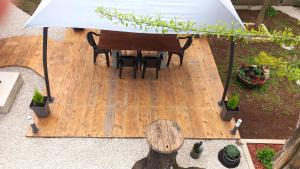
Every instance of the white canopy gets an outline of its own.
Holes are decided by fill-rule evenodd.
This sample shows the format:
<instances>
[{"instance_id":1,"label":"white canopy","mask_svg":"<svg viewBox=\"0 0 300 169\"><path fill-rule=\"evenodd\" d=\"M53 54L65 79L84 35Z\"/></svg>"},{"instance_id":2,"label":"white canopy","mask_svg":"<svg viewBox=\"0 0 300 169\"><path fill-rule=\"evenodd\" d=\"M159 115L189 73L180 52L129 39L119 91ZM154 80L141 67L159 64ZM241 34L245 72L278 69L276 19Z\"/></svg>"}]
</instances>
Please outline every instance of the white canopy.
<instances>
[{"instance_id":1,"label":"white canopy","mask_svg":"<svg viewBox=\"0 0 300 169\"><path fill-rule=\"evenodd\" d=\"M164 18L169 19L179 18L178 20L192 21L198 26L206 26L210 25L223 24L225 23L231 27L233 23L235 24L234 28L239 28L243 27L242 22L234 8L230 0L43 0L29 21L26 23L26 27L65 27L88 28L119 31L130 32L143 32L143 30L137 29L131 26L127 27L121 24L115 24L105 18L99 16L95 11L97 7L104 7L110 9L116 9L121 12L133 12L138 15L151 16L155 16L160 13ZM147 33L155 33L155 30L148 30ZM176 33L171 30L167 33Z\"/></svg>"}]
</instances>

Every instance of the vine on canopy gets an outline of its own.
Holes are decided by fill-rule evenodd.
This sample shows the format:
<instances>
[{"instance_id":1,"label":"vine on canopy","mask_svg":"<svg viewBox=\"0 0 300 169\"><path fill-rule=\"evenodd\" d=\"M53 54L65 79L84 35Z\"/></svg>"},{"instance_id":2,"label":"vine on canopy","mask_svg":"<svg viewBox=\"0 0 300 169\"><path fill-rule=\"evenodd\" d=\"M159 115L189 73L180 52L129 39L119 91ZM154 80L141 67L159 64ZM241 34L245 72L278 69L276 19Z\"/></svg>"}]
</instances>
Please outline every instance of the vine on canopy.
<instances>
[{"instance_id":1,"label":"vine on canopy","mask_svg":"<svg viewBox=\"0 0 300 169\"><path fill-rule=\"evenodd\" d=\"M143 30L146 32L150 29L154 29L158 32L161 32L163 34L168 33L169 30L173 30L174 32L183 34L183 33L187 34L194 33L192 34L211 35L216 35L219 39L220 37L228 39L232 37L236 40L240 39L241 40L247 41L251 39L259 38L279 44L289 46L298 45L300 41L300 36L293 33L291 28L286 28L282 31L277 31L275 30L271 32L266 31L261 25L257 30L253 28L249 29L240 28L236 29L233 28L237 25L234 23L230 26L226 24L211 25L205 26L197 26L195 22L189 21L182 21L177 18L174 18L169 20L165 20L163 16L159 14L155 16L150 16L136 15L135 13L131 12L124 13L119 11L116 9L111 9L103 7L97 7L95 11L100 17L106 18L116 24L121 24L127 27L130 25L137 29Z\"/></svg>"}]
</instances>

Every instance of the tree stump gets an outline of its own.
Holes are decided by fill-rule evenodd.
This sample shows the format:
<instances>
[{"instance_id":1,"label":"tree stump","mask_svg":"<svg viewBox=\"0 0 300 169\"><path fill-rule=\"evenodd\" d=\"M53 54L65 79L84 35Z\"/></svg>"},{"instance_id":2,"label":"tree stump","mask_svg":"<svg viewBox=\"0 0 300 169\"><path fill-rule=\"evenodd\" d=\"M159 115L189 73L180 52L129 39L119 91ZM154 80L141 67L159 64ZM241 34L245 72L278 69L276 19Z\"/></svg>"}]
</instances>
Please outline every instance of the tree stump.
<instances>
[{"instance_id":1,"label":"tree stump","mask_svg":"<svg viewBox=\"0 0 300 169\"><path fill-rule=\"evenodd\" d=\"M152 123L146 130L146 139L149 145L150 149L147 157L143 158L134 164L133 169L172 169L170 168L177 169L185 169L177 165L176 158L178 152L176 152L180 149L184 142L184 137L182 131L176 122L171 121L167 120L157 120ZM187 169L200 169L195 167L191 167Z\"/></svg>"}]
</instances>

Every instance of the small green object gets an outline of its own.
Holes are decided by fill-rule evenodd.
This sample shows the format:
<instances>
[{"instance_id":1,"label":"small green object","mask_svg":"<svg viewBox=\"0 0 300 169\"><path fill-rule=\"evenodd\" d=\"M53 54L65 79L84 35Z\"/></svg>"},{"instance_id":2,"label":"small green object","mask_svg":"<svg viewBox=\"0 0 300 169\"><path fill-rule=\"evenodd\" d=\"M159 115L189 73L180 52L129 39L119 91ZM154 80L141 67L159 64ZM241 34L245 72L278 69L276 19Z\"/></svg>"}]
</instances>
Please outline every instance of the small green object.
<instances>
[{"instance_id":1,"label":"small green object","mask_svg":"<svg viewBox=\"0 0 300 169\"><path fill-rule=\"evenodd\" d=\"M240 100L240 95L236 93L237 94L233 94L229 99L227 103L227 107L231 110L233 110L237 108L239 104Z\"/></svg>"},{"instance_id":2,"label":"small green object","mask_svg":"<svg viewBox=\"0 0 300 169\"><path fill-rule=\"evenodd\" d=\"M278 13L276 9L274 7L270 6L269 6L266 11L265 15L269 17L273 17L277 15Z\"/></svg>"},{"instance_id":3,"label":"small green object","mask_svg":"<svg viewBox=\"0 0 300 169\"><path fill-rule=\"evenodd\" d=\"M227 145L225 148L225 154L231 159L235 159L239 157L240 156L240 152L236 146L231 144L232 145Z\"/></svg>"},{"instance_id":4,"label":"small green object","mask_svg":"<svg viewBox=\"0 0 300 169\"><path fill-rule=\"evenodd\" d=\"M33 98L32 101L33 99L33 104L36 105L40 105L44 104L44 97L36 88L34 92Z\"/></svg>"},{"instance_id":5,"label":"small green object","mask_svg":"<svg viewBox=\"0 0 300 169\"><path fill-rule=\"evenodd\" d=\"M276 153L275 150L269 147L265 147L260 149L259 148L256 152L256 155L258 159L262 162L264 167L267 169L272 169L272 160Z\"/></svg>"}]
</instances>

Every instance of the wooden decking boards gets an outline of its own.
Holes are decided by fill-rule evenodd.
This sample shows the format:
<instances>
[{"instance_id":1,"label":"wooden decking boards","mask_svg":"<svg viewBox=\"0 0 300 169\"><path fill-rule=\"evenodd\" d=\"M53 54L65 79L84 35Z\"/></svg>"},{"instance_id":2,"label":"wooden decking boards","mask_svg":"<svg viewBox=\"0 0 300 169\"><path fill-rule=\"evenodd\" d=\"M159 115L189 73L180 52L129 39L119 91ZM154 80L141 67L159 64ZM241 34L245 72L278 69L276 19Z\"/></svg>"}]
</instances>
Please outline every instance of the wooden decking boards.
<instances>
[{"instance_id":1,"label":"wooden decking boards","mask_svg":"<svg viewBox=\"0 0 300 169\"><path fill-rule=\"evenodd\" d=\"M28 130L27 136L34 137L124 137L128 138L145 136L144 129L153 121L159 119L168 119L176 121L183 130L185 138L238 138L240 135L232 136L229 132L235 122L223 122L219 116L220 109L217 103L220 100L223 88L209 45L205 38L195 39L192 45L185 54L183 66L179 67L179 58L174 56L169 68L163 69L159 72L159 80L155 80L155 71L148 70L145 79L141 79L140 71L137 80L133 79L131 69L124 69L123 78L118 79L118 70L114 68L107 68L104 57L98 56L97 65L93 65L92 49L87 42L85 33L76 34L69 29L63 42L49 41L48 50L48 65L51 91L56 101L50 105L51 111L50 117L43 119L34 118L40 130L37 135ZM42 59L42 37L25 37L21 36L0 40L0 66L18 65L30 68L43 76Z\"/></svg>"}]
</instances>

